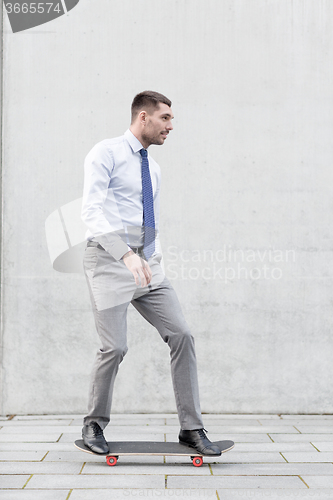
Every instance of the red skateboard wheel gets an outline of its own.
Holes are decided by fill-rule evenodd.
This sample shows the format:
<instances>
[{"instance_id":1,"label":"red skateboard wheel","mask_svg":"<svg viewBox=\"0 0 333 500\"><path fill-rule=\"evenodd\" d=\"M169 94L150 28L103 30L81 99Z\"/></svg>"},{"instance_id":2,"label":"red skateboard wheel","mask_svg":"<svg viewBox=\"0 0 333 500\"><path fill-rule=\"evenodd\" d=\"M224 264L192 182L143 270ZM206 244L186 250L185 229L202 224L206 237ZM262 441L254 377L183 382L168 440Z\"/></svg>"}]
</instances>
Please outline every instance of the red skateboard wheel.
<instances>
[{"instance_id":1,"label":"red skateboard wheel","mask_svg":"<svg viewBox=\"0 0 333 500\"><path fill-rule=\"evenodd\" d=\"M203 463L203 457L199 456L197 456L193 458L192 462L195 467L200 467Z\"/></svg>"},{"instance_id":2,"label":"red skateboard wheel","mask_svg":"<svg viewBox=\"0 0 333 500\"><path fill-rule=\"evenodd\" d=\"M117 457L113 456L107 456L106 459L107 464L110 466L115 466L117 463Z\"/></svg>"}]
</instances>

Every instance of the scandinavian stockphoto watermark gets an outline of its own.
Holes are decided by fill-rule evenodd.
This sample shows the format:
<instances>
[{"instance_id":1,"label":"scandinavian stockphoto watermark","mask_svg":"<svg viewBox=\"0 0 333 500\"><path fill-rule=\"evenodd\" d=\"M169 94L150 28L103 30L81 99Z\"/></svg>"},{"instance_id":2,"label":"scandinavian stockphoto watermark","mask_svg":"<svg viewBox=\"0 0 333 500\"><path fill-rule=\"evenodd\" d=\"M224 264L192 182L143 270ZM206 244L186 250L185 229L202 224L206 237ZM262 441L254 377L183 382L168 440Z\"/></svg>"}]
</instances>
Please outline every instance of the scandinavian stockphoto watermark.
<instances>
[{"instance_id":1,"label":"scandinavian stockphoto watermark","mask_svg":"<svg viewBox=\"0 0 333 500\"><path fill-rule=\"evenodd\" d=\"M199 489L194 489L131 489L124 489L122 493L124 497L154 498L192 498L196 499L201 498L203 499L208 498L212 498L216 499L216 490L211 490Z\"/></svg>"},{"instance_id":2,"label":"scandinavian stockphoto watermark","mask_svg":"<svg viewBox=\"0 0 333 500\"><path fill-rule=\"evenodd\" d=\"M283 250L275 249L271 247L258 249L254 249L248 248L244 249L234 248L230 245L224 245L223 247L215 250L188 250L180 249L176 246L169 246L165 255L166 261L166 273L169 279L196 280L200 279L207 280L222 280L226 283L232 282L236 280L280 280L283 276L283 270L287 264L296 261L296 253L294 249Z\"/></svg>"},{"instance_id":3,"label":"scandinavian stockphoto watermark","mask_svg":"<svg viewBox=\"0 0 333 500\"><path fill-rule=\"evenodd\" d=\"M297 498L305 499L314 497L319 498L326 498L327 500L331 500L330 491L321 490L306 490L270 489L254 489L234 489L220 490L227 492L227 496L223 496L223 498L228 498L228 500L237 499L255 499L280 498L283 500ZM187 498L196 500L199 499L211 498L216 500L222 497L222 493L218 494L217 490L195 488L191 489L124 489L121 495L125 498L131 498L135 497L142 498Z\"/></svg>"},{"instance_id":4,"label":"scandinavian stockphoto watermark","mask_svg":"<svg viewBox=\"0 0 333 500\"><path fill-rule=\"evenodd\" d=\"M4 5L7 12L13 33L16 33L22 31L44 24L57 18L65 14L76 6L79 2L79 0L64 0L44 1L10 0L4 0Z\"/></svg>"},{"instance_id":5,"label":"scandinavian stockphoto watermark","mask_svg":"<svg viewBox=\"0 0 333 500\"><path fill-rule=\"evenodd\" d=\"M218 248L214 248L190 250L180 246L172 245L163 250L163 261L162 270L170 280L188 280L221 281L227 284L237 281L249 280L253 281L268 280L275 282L282 279L284 274L290 273L290 268L296 261L296 249L280 249L272 246L253 248L246 246L239 248L232 245L225 244ZM45 222L46 238L51 261L54 269L60 272L71 273L82 272L82 261L86 246L86 234L87 228L81 219L82 197L59 208L50 214ZM119 230L117 234L129 243L126 239L131 233L133 237L142 226L127 226L124 236L122 222L119 217ZM108 202L113 204L114 212L118 212L116 200L110 193ZM99 192L94 194L92 201L97 202L105 196ZM159 243L157 252L161 255L161 249ZM117 301L121 298L118 290Z\"/></svg>"}]
</instances>

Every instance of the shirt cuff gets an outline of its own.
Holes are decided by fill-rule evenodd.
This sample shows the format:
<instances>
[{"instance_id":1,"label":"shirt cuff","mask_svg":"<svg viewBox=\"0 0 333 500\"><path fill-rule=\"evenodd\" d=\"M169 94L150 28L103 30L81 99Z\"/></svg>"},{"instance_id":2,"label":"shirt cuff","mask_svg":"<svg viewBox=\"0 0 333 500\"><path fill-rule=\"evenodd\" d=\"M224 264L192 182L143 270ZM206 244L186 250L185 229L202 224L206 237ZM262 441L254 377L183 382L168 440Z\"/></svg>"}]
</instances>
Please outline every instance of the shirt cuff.
<instances>
[{"instance_id":1,"label":"shirt cuff","mask_svg":"<svg viewBox=\"0 0 333 500\"><path fill-rule=\"evenodd\" d=\"M114 233L108 233L95 238L106 251L116 260L120 260L127 252L132 249L124 242L120 236Z\"/></svg>"}]
</instances>

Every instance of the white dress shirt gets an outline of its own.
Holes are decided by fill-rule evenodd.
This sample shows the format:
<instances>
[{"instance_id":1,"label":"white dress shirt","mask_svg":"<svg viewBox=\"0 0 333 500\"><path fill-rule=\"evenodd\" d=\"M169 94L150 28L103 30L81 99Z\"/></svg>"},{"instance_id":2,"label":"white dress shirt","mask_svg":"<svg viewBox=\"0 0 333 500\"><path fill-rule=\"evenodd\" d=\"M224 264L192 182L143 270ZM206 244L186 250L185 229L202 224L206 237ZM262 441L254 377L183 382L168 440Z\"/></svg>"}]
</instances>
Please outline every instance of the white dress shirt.
<instances>
[{"instance_id":1,"label":"white dress shirt","mask_svg":"<svg viewBox=\"0 0 333 500\"><path fill-rule=\"evenodd\" d=\"M130 246L138 247L143 245L143 215L141 165L142 158L140 152L143 146L130 130L127 130L123 136L111 139L106 139L96 144L88 154L84 164L84 187L82 209L82 219L88 228L86 239L97 241L118 261L130 250ZM156 236L155 245L155 253L160 251L158 234L161 172L159 166L148 153L148 159L153 191Z\"/></svg>"}]
</instances>

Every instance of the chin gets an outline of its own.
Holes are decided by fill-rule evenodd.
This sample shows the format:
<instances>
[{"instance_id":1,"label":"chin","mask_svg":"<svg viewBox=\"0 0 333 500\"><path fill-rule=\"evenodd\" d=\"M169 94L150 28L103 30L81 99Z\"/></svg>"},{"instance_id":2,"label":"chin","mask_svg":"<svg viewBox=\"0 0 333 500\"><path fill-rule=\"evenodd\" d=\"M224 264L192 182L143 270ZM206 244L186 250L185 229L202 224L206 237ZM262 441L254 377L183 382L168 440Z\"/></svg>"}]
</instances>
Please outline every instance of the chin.
<instances>
[{"instance_id":1,"label":"chin","mask_svg":"<svg viewBox=\"0 0 333 500\"><path fill-rule=\"evenodd\" d=\"M164 143L164 139L160 139L158 140L157 140L152 144L157 145L163 145Z\"/></svg>"}]
</instances>

